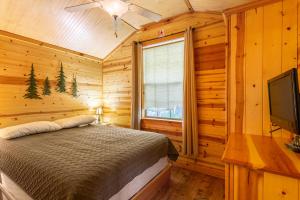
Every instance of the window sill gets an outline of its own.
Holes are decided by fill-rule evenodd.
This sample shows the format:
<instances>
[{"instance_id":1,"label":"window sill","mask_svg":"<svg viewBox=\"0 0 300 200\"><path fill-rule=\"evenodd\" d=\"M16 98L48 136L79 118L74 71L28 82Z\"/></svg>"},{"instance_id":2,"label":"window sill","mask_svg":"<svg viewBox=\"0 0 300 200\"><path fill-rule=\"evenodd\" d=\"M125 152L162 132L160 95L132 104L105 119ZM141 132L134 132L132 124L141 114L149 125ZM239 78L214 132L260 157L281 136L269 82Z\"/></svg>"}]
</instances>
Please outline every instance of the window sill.
<instances>
[{"instance_id":1,"label":"window sill","mask_svg":"<svg viewBox=\"0 0 300 200\"><path fill-rule=\"evenodd\" d=\"M170 119L156 118L150 118L144 117L146 118L142 118L142 120L155 121L169 122L182 123L182 120L177 120L173 119L175 120Z\"/></svg>"}]
</instances>

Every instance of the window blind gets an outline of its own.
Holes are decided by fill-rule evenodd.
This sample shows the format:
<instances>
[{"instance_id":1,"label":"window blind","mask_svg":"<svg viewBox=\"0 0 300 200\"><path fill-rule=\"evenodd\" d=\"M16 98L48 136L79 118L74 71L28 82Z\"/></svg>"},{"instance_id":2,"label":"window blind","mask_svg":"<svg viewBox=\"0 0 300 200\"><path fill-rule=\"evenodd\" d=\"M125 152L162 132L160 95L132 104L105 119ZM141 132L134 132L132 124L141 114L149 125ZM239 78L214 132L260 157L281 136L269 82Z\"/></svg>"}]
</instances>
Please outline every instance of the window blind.
<instances>
[{"instance_id":1,"label":"window blind","mask_svg":"<svg viewBox=\"0 0 300 200\"><path fill-rule=\"evenodd\" d=\"M144 109L146 117L169 118L174 119L182 119L183 83L183 77L184 55L184 41L177 41L175 42L161 45L148 48L144 48L143 53L144 79Z\"/></svg>"}]
</instances>

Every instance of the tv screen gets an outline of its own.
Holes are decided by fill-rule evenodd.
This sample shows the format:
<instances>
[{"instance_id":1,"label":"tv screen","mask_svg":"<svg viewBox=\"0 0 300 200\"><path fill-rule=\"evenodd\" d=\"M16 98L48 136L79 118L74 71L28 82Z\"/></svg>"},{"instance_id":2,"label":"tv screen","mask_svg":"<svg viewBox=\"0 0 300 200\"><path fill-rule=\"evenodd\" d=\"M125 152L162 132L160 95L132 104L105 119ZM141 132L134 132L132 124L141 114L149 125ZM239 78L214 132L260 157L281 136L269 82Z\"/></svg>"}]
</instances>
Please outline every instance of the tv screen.
<instances>
[{"instance_id":1,"label":"tv screen","mask_svg":"<svg viewBox=\"0 0 300 200\"><path fill-rule=\"evenodd\" d=\"M298 99L299 91L298 86L297 69L292 69L268 81L269 102L270 110L270 114L271 122L276 125L280 127L295 133L299 134L299 118Z\"/></svg>"}]
</instances>

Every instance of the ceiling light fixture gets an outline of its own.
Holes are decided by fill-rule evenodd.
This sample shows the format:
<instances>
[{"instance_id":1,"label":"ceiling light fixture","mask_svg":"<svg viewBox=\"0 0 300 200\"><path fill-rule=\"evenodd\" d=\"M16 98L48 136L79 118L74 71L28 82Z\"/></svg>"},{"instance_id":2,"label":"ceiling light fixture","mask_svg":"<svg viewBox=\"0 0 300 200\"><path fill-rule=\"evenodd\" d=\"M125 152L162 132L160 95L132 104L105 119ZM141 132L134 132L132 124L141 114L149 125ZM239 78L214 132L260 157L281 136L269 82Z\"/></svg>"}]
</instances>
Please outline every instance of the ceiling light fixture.
<instances>
[{"instance_id":1,"label":"ceiling light fixture","mask_svg":"<svg viewBox=\"0 0 300 200\"><path fill-rule=\"evenodd\" d=\"M115 36L118 37L117 32L118 23L119 19L125 23L126 24L137 30L138 28L135 27L128 22L123 18L124 14L125 14L130 11L147 18L157 22L161 19L161 15L144 8L135 4L129 2L129 0L93 0L93 2L86 3L78 5L66 7L65 9L71 12L79 11L98 7L99 8L100 8L109 14L113 19L113 21Z\"/></svg>"},{"instance_id":2,"label":"ceiling light fixture","mask_svg":"<svg viewBox=\"0 0 300 200\"><path fill-rule=\"evenodd\" d=\"M104 10L105 10L112 16L117 16L119 17L126 13L128 10L128 4L122 1L116 0L103 0L101 3L102 6Z\"/></svg>"}]
</instances>

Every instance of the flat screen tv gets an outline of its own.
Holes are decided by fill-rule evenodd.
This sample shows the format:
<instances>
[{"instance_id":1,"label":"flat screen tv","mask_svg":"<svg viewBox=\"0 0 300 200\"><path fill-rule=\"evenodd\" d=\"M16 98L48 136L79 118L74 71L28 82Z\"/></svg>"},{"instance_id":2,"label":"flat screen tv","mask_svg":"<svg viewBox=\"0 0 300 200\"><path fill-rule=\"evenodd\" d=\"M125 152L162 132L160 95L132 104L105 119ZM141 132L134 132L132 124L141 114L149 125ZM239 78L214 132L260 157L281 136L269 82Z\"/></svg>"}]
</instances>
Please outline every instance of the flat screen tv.
<instances>
[{"instance_id":1,"label":"flat screen tv","mask_svg":"<svg viewBox=\"0 0 300 200\"><path fill-rule=\"evenodd\" d=\"M282 128L290 131L299 135L300 134L299 129L299 108L298 104L299 100L299 95L298 82L297 69L294 68L290 70L276 77L275 77L268 81L269 102L270 110L270 114L271 122L276 125Z\"/></svg>"}]
</instances>

